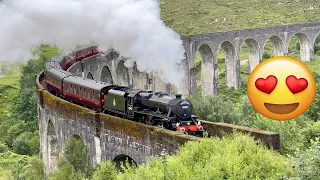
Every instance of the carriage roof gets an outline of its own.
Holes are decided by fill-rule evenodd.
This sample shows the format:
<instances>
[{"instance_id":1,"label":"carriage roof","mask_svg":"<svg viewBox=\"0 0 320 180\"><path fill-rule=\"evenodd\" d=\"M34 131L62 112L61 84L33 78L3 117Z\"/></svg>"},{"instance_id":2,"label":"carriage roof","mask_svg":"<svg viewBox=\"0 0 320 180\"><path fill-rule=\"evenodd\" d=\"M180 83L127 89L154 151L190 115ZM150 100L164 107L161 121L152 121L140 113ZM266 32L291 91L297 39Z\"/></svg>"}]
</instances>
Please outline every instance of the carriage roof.
<instances>
[{"instance_id":1,"label":"carriage roof","mask_svg":"<svg viewBox=\"0 0 320 180\"><path fill-rule=\"evenodd\" d=\"M84 78L77 76L72 75L64 79L64 82L69 83L71 83L80 86L96 90L100 90L106 87L112 85L110 84L109 84L97 81L90 79Z\"/></svg>"},{"instance_id":2,"label":"carriage roof","mask_svg":"<svg viewBox=\"0 0 320 180\"><path fill-rule=\"evenodd\" d=\"M71 75L71 73L64 71L58 68L52 67L48 69L46 69L46 74L48 74L55 77L56 78L62 79L66 77Z\"/></svg>"}]
</instances>

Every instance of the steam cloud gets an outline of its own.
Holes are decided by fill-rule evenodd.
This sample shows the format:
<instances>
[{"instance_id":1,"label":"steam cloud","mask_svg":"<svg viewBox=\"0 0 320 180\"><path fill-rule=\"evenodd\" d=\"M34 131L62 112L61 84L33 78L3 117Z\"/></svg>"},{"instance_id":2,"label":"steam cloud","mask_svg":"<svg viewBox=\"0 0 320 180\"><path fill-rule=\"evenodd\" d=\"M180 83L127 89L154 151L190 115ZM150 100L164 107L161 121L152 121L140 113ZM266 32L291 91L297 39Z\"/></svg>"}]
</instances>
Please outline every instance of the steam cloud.
<instances>
[{"instance_id":1,"label":"steam cloud","mask_svg":"<svg viewBox=\"0 0 320 180\"><path fill-rule=\"evenodd\" d=\"M184 50L179 35L165 25L160 19L160 11L157 0L4 0L0 1L0 60L22 60L26 61L33 57L31 49L42 44L54 44L61 48L67 49L74 48L76 44L87 44L91 42L98 43L101 50L107 50L110 48L117 50L122 56L131 58L125 62L126 67L131 67L136 61L138 70L142 72L156 72L160 73L165 81L178 86L183 75L183 71L181 65L181 61L184 57Z\"/></svg>"}]
</instances>

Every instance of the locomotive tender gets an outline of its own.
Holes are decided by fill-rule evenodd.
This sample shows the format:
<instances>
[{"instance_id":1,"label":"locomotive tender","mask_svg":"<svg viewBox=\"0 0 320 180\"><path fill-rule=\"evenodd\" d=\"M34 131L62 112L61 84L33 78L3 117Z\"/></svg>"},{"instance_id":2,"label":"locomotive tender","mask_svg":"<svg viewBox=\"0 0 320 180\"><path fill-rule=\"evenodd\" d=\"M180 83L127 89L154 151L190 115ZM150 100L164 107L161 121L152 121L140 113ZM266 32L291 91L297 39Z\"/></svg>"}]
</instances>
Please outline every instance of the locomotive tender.
<instances>
[{"instance_id":1,"label":"locomotive tender","mask_svg":"<svg viewBox=\"0 0 320 180\"><path fill-rule=\"evenodd\" d=\"M203 129L196 116L192 115L192 104L187 100L181 98L181 95L177 94L176 97L170 97L168 94L160 92L145 91L117 85L107 84L90 79L75 76L66 71L71 65L84 59L99 53L96 45L81 48L67 56L60 54L48 61L45 65L44 77L47 88L50 92L60 97L77 104L91 108L99 112L103 112L109 114L122 117L146 124L162 126L167 129L180 131L189 134L197 134L202 135Z\"/></svg>"}]
</instances>

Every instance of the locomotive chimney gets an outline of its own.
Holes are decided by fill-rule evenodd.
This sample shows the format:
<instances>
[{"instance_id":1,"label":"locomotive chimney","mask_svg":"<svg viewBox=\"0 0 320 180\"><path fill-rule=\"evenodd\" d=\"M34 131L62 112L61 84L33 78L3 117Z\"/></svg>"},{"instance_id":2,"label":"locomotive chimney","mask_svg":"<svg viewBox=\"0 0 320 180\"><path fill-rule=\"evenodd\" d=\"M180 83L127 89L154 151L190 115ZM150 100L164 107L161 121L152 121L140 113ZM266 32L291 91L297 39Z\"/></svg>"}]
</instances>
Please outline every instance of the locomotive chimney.
<instances>
[{"instance_id":1,"label":"locomotive chimney","mask_svg":"<svg viewBox=\"0 0 320 180\"><path fill-rule=\"evenodd\" d=\"M181 94L177 94L175 95L177 99L181 99L182 95Z\"/></svg>"}]
</instances>

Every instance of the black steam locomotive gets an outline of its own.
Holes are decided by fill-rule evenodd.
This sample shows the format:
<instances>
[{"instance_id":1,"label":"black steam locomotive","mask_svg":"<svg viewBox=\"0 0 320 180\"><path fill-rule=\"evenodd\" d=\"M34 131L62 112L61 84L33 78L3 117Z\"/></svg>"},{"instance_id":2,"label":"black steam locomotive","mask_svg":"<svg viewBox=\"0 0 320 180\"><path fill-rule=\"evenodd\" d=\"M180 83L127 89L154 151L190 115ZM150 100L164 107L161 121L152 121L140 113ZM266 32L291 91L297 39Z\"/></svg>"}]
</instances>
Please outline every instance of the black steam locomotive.
<instances>
[{"instance_id":1,"label":"black steam locomotive","mask_svg":"<svg viewBox=\"0 0 320 180\"><path fill-rule=\"evenodd\" d=\"M118 87L109 90L107 94L104 97L104 110L107 113L112 113L121 114L126 117L133 120L152 125L162 126L168 129L176 130L184 132L190 134L202 134L203 128L197 120L196 116L192 115L192 106L190 102L186 100L181 98L181 95L177 94L175 98L169 96L168 94L160 92L144 91L139 90L135 89L131 89L127 87Z\"/></svg>"}]
</instances>

